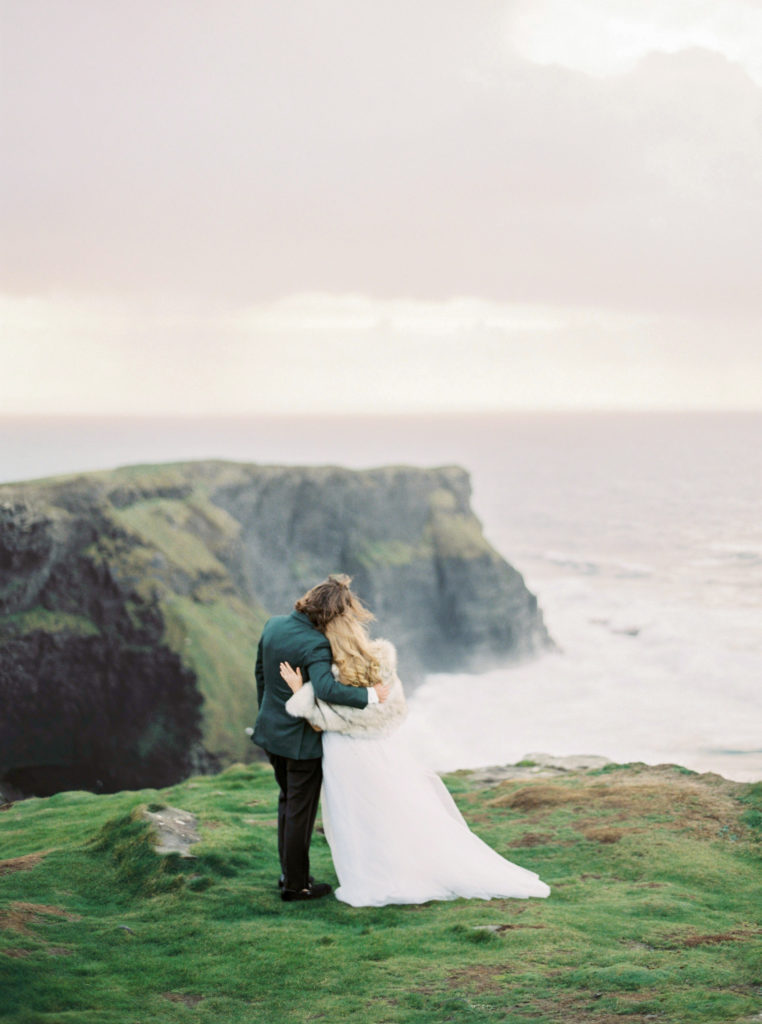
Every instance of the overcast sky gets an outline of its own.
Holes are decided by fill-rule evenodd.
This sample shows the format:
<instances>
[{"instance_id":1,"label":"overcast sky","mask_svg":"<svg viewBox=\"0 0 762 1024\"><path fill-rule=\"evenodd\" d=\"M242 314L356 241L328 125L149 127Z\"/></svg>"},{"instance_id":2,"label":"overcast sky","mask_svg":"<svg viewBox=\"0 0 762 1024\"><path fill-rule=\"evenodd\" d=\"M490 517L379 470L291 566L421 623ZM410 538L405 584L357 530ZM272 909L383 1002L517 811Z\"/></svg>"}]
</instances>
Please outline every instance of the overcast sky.
<instances>
[{"instance_id":1,"label":"overcast sky","mask_svg":"<svg viewBox=\"0 0 762 1024\"><path fill-rule=\"evenodd\" d=\"M0 413L217 413L602 408L761 408L762 385L762 0L159 0L2 0L2 241Z\"/></svg>"}]
</instances>

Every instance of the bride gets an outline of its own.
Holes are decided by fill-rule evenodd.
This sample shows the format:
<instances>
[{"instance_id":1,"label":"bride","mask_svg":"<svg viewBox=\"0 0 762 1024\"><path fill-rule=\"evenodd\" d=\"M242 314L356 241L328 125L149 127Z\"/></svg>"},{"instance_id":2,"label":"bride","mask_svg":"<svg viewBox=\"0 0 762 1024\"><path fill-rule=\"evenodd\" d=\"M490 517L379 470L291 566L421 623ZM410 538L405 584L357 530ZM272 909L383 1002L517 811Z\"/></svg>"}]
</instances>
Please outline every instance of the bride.
<instances>
[{"instance_id":1,"label":"bride","mask_svg":"<svg viewBox=\"0 0 762 1024\"><path fill-rule=\"evenodd\" d=\"M361 708L326 703L315 697L311 684L302 680L301 671L281 662L280 674L293 692L285 707L291 716L304 718L316 729L323 732L323 823L339 882L336 897L353 906L419 903L457 898L546 897L551 890L536 874L506 860L471 832L439 776L420 765L398 730L407 712L403 688L396 671L396 652L391 642L370 639L365 625L374 616L356 601L354 607L330 621L323 629L332 649L334 676L344 685L369 687L381 682L391 687L387 701Z\"/></svg>"}]
</instances>

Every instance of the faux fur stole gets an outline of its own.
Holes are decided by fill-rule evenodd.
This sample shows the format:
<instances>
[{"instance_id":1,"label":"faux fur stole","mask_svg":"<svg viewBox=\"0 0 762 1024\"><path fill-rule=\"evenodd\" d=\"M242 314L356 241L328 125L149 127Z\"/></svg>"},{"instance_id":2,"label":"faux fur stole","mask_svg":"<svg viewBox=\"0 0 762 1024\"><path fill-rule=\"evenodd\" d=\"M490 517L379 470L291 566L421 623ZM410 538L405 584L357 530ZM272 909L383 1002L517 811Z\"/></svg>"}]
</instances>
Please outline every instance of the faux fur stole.
<instances>
[{"instance_id":1,"label":"faux fur stole","mask_svg":"<svg viewBox=\"0 0 762 1024\"><path fill-rule=\"evenodd\" d=\"M379 659L382 682L390 686L390 694L384 702L361 708L325 702L315 696L312 684L308 682L287 701L285 706L288 713L294 717L305 718L308 722L324 731L333 731L359 737L373 737L394 731L404 719L408 711L402 686L396 672L397 660L395 647L388 640L376 640L373 645ZM334 676L338 677L338 669L333 665Z\"/></svg>"}]
</instances>

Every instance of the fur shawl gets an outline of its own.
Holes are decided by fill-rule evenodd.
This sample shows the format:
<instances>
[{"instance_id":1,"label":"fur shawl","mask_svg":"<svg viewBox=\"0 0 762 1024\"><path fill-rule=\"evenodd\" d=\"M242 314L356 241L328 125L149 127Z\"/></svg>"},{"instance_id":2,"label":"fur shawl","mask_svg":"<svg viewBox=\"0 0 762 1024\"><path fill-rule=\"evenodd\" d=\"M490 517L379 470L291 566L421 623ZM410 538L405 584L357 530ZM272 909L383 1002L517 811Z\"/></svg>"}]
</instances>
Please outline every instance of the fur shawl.
<instances>
[{"instance_id":1,"label":"fur shawl","mask_svg":"<svg viewBox=\"0 0 762 1024\"><path fill-rule=\"evenodd\" d=\"M382 703L368 705L365 709L325 702L315 697L312 685L308 682L287 701L285 707L290 716L302 718L323 731L334 731L358 737L374 737L394 731L406 717L407 709L403 688L396 671L397 660L395 647L387 640L376 640L374 644L380 664L382 682L390 686L389 697ZM337 668L333 666L334 675L338 676Z\"/></svg>"}]
</instances>

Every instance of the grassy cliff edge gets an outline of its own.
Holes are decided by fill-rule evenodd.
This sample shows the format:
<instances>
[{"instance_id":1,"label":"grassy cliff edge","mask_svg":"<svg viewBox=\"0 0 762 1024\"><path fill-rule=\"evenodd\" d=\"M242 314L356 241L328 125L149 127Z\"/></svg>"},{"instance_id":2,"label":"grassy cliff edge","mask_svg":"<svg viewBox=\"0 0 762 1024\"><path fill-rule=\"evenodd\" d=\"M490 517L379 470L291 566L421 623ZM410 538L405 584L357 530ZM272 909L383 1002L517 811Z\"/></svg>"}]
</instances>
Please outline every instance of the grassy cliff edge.
<instances>
[{"instance_id":1,"label":"grassy cliff edge","mask_svg":"<svg viewBox=\"0 0 762 1024\"><path fill-rule=\"evenodd\" d=\"M486 786L468 771L445 779L471 827L504 856L538 872L553 888L549 900L458 901L413 907L352 909L330 898L316 905L281 904L276 887L276 789L269 767L236 765L216 777L196 777L164 791L127 792L104 796L75 791L13 804L0 812L0 1016L11 1024L133 1024L137 1021L257 1022L314 1020L411 1024L439 1021L541 1024L752 1021L762 1010L762 784L742 784L669 766L619 765L552 778L508 779ZM196 814L201 838L190 859L156 854L139 808L179 807ZM313 841L315 874L333 880L329 851L320 832Z\"/></svg>"}]
</instances>

